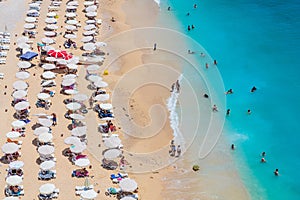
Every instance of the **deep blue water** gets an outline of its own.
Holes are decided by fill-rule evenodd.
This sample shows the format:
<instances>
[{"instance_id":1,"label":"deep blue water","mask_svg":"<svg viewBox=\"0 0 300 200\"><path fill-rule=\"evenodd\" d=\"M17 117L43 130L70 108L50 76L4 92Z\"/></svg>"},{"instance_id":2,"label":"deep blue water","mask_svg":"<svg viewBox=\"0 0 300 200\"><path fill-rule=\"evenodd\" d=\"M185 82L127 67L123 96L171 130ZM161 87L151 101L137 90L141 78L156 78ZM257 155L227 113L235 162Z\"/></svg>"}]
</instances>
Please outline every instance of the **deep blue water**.
<instances>
[{"instance_id":1,"label":"deep blue water","mask_svg":"<svg viewBox=\"0 0 300 200\"><path fill-rule=\"evenodd\" d=\"M178 18L182 26L182 31L200 43L210 54L214 58L218 60L218 66L227 89L232 88L235 94L227 95L227 107L231 109L231 113L226 122L224 131L230 142L234 143L237 148L233 153L235 157L242 177L253 199L265 199L278 200L285 199L292 200L300 199L300 119L300 60L300 6L300 0L277 1L273 0L233 0L229 1L211 0L194 1L190 0L171 0L162 2L161 9L165 9L171 4L172 13ZM266 164L260 163L260 155L262 151L266 151ZM276 178L273 173L275 168L279 168L280 176ZM186 29L187 25L195 25L195 29L189 32ZM255 85L258 89L255 93L250 93L250 88ZM248 109L252 111L251 115L246 114ZM196 2L197 8L192 8ZM189 11L190 15L186 16Z\"/></svg>"}]
</instances>

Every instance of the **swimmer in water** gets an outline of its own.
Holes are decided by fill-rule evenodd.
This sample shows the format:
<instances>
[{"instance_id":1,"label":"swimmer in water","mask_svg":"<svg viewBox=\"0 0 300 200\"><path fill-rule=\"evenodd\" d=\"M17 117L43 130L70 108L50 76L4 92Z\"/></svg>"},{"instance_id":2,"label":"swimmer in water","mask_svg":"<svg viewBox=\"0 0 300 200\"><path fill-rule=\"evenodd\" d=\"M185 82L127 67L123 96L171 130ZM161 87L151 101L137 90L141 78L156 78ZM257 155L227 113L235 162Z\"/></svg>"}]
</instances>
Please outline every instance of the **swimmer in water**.
<instances>
[{"instance_id":1,"label":"swimmer in water","mask_svg":"<svg viewBox=\"0 0 300 200\"><path fill-rule=\"evenodd\" d=\"M233 94L233 90L231 89L230 89L224 94Z\"/></svg>"},{"instance_id":2,"label":"swimmer in water","mask_svg":"<svg viewBox=\"0 0 300 200\"><path fill-rule=\"evenodd\" d=\"M192 30L191 29L190 25L188 25L188 31Z\"/></svg>"},{"instance_id":3,"label":"swimmer in water","mask_svg":"<svg viewBox=\"0 0 300 200\"><path fill-rule=\"evenodd\" d=\"M193 24L192 26L191 26L193 30L195 27Z\"/></svg>"},{"instance_id":4,"label":"swimmer in water","mask_svg":"<svg viewBox=\"0 0 300 200\"><path fill-rule=\"evenodd\" d=\"M248 115L252 114L251 113L251 110L249 108L247 111Z\"/></svg>"},{"instance_id":5,"label":"swimmer in water","mask_svg":"<svg viewBox=\"0 0 300 200\"><path fill-rule=\"evenodd\" d=\"M252 93L256 91L257 89L254 85L251 90Z\"/></svg>"},{"instance_id":6,"label":"swimmer in water","mask_svg":"<svg viewBox=\"0 0 300 200\"><path fill-rule=\"evenodd\" d=\"M279 176L279 170L277 169L275 169L274 174L275 176Z\"/></svg>"},{"instance_id":7,"label":"swimmer in water","mask_svg":"<svg viewBox=\"0 0 300 200\"><path fill-rule=\"evenodd\" d=\"M235 145L233 143L231 146L232 151L233 150L235 150Z\"/></svg>"},{"instance_id":8,"label":"swimmer in water","mask_svg":"<svg viewBox=\"0 0 300 200\"><path fill-rule=\"evenodd\" d=\"M191 13L187 13L186 16L189 16L190 14Z\"/></svg>"},{"instance_id":9,"label":"swimmer in water","mask_svg":"<svg viewBox=\"0 0 300 200\"><path fill-rule=\"evenodd\" d=\"M205 97L203 98L208 98L210 97L206 94L202 95Z\"/></svg>"},{"instance_id":10,"label":"swimmer in water","mask_svg":"<svg viewBox=\"0 0 300 200\"><path fill-rule=\"evenodd\" d=\"M230 111L232 110L228 109L227 108L226 115L229 116L230 115Z\"/></svg>"},{"instance_id":11,"label":"swimmer in water","mask_svg":"<svg viewBox=\"0 0 300 200\"><path fill-rule=\"evenodd\" d=\"M264 157L265 157L266 153L264 152L262 152L261 156Z\"/></svg>"},{"instance_id":12,"label":"swimmer in water","mask_svg":"<svg viewBox=\"0 0 300 200\"><path fill-rule=\"evenodd\" d=\"M214 60L214 65L217 65L217 60Z\"/></svg>"},{"instance_id":13,"label":"swimmer in water","mask_svg":"<svg viewBox=\"0 0 300 200\"><path fill-rule=\"evenodd\" d=\"M261 158L261 163L265 163L266 162L265 158Z\"/></svg>"},{"instance_id":14,"label":"swimmer in water","mask_svg":"<svg viewBox=\"0 0 300 200\"><path fill-rule=\"evenodd\" d=\"M168 7L167 10L170 11L171 9L171 7Z\"/></svg>"},{"instance_id":15,"label":"swimmer in water","mask_svg":"<svg viewBox=\"0 0 300 200\"><path fill-rule=\"evenodd\" d=\"M194 4L193 8L194 6L195 10L197 8L197 4Z\"/></svg>"}]
</instances>

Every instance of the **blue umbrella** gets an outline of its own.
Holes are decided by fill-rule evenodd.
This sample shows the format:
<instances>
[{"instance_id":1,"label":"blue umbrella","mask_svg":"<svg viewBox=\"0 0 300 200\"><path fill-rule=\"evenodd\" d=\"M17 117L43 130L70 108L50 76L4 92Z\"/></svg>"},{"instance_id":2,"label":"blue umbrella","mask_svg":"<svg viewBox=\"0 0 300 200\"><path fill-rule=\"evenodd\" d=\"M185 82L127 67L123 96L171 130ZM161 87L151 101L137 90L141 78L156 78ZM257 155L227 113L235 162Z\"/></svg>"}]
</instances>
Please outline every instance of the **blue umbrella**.
<instances>
[{"instance_id":1,"label":"blue umbrella","mask_svg":"<svg viewBox=\"0 0 300 200\"><path fill-rule=\"evenodd\" d=\"M39 55L38 54L34 52L27 52L19 57L21 58L19 59L26 60L30 60L35 57Z\"/></svg>"}]
</instances>

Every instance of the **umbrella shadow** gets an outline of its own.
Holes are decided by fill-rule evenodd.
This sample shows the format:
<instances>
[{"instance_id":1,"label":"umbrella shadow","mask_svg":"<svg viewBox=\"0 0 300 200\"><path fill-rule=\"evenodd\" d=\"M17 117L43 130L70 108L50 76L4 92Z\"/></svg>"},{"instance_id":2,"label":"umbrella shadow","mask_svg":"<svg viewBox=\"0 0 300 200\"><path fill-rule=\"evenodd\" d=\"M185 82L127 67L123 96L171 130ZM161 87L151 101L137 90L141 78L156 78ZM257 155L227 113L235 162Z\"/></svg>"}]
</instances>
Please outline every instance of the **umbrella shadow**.
<instances>
[{"instance_id":1,"label":"umbrella shadow","mask_svg":"<svg viewBox=\"0 0 300 200\"><path fill-rule=\"evenodd\" d=\"M0 162L4 164L8 164L11 162L5 157L7 156L3 156L0 158Z\"/></svg>"},{"instance_id":2,"label":"umbrella shadow","mask_svg":"<svg viewBox=\"0 0 300 200\"><path fill-rule=\"evenodd\" d=\"M38 147L38 138L36 138L32 140L32 144L37 147Z\"/></svg>"},{"instance_id":3,"label":"umbrella shadow","mask_svg":"<svg viewBox=\"0 0 300 200\"><path fill-rule=\"evenodd\" d=\"M43 162L40 158L39 156L36 160L36 163L39 165Z\"/></svg>"},{"instance_id":4,"label":"umbrella shadow","mask_svg":"<svg viewBox=\"0 0 300 200\"><path fill-rule=\"evenodd\" d=\"M35 130L37 128L42 127L42 125L38 123L36 123L30 128L33 130Z\"/></svg>"},{"instance_id":5,"label":"umbrella shadow","mask_svg":"<svg viewBox=\"0 0 300 200\"><path fill-rule=\"evenodd\" d=\"M91 84L90 83L87 87L87 89L91 90L95 90L96 88Z\"/></svg>"},{"instance_id":6,"label":"umbrella shadow","mask_svg":"<svg viewBox=\"0 0 300 200\"><path fill-rule=\"evenodd\" d=\"M70 129L70 132L73 128L73 125L71 124L70 123L67 127L69 131Z\"/></svg>"}]
</instances>

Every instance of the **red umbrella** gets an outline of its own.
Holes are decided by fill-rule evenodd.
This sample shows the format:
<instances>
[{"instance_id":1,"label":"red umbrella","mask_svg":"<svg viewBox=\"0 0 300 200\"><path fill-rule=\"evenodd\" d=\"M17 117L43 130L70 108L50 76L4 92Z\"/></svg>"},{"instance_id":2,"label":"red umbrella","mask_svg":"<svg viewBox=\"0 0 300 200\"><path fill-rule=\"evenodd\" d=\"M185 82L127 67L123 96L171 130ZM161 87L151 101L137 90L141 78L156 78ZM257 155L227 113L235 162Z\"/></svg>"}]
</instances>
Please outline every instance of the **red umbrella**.
<instances>
[{"instance_id":1,"label":"red umbrella","mask_svg":"<svg viewBox=\"0 0 300 200\"><path fill-rule=\"evenodd\" d=\"M49 50L47 54L52 57L59 58L64 58L69 54L65 51L53 50Z\"/></svg>"},{"instance_id":2,"label":"red umbrella","mask_svg":"<svg viewBox=\"0 0 300 200\"><path fill-rule=\"evenodd\" d=\"M72 58L73 56L70 54L66 54L68 55L63 58L66 60L68 60Z\"/></svg>"}]
</instances>

